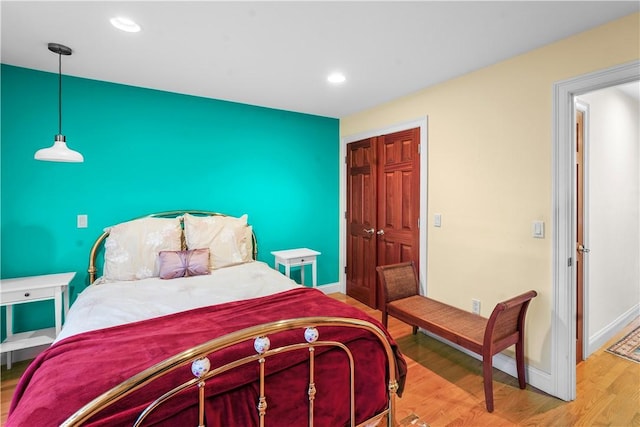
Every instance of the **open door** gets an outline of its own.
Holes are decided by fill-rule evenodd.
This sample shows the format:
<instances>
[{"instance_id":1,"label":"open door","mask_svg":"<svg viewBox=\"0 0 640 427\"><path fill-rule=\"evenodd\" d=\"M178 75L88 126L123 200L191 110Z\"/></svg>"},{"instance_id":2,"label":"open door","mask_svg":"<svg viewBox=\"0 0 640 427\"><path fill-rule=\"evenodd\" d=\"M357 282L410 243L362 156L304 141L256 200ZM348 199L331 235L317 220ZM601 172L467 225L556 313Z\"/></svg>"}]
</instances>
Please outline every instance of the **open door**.
<instances>
[{"instance_id":1,"label":"open door","mask_svg":"<svg viewBox=\"0 0 640 427\"><path fill-rule=\"evenodd\" d=\"M584 153L584 111L578 107L576 107L576 181L576 199L577 203L576 214L576 320L576 364L584 360L583 350L584 346L584 292L585 254L590 250L584 246Z\"/></svg>"}]
</instances>

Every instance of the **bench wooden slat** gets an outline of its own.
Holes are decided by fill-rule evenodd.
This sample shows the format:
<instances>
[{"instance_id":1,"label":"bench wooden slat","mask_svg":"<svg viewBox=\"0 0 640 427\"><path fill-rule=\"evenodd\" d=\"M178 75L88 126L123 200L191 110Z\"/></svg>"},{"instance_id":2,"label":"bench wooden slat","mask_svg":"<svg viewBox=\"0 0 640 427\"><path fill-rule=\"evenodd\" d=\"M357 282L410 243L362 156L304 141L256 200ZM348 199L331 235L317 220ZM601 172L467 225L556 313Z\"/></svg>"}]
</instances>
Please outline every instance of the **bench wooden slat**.
<instances>
[{"instance_id":1,"label":"bench wooden slat","mask_svg":"<svg viewBox=\"0 0 640 427\"><path fill-rule=\"evenodd\" d=\"M481 353L485 331L488 320L478 315L466 312L436 300L420 296L414 296L391 302L387 306L387 313L410 324L418 326L477 353Z\"/></svg>"}]
</instances>

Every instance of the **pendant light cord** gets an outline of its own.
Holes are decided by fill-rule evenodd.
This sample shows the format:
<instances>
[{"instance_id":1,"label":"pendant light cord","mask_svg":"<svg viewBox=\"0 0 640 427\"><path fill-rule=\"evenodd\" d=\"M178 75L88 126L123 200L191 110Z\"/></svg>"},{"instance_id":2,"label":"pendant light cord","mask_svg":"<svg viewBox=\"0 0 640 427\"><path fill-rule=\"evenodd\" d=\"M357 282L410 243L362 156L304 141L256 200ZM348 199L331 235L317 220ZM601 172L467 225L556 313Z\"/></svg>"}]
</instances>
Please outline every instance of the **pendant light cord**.
<instances>
[{"instance_id":1,"label":"pendant light cord","mask_svg":"<svg viewBox=\"0 0 640 427\"><path fill-rule=\"evenodd\" d=\"M59 106L59 130L58 135L62 134L61 130L62 120L62 85L61 64L61 58L62 54L60 52L59 54Z\"/></svg>"}]
</instances>

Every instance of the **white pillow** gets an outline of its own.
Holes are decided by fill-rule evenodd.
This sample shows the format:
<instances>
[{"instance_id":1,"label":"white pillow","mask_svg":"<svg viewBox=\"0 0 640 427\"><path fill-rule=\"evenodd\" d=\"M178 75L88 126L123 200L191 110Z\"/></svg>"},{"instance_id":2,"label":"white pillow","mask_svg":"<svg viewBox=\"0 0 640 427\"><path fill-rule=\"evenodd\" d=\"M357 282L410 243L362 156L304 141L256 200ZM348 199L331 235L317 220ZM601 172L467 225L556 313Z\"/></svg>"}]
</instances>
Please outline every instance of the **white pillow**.
<instances>
[{"instance_id":1,"label":"white pillow","mask_svg":"<svg viewBox=\"0 0 640 427\"><path fill-rule=\"evenodd\" d=\"M243 215L239 218L226 216L197 216L184 214L184 231L186 244L188 249L199 249L208 248L210 255L210 270L248 262L253 260L253 252L252 227L247 224L247 214Z\"/></svg>"},{"instance_id":2,"label":"white pillow","mask_svg":"<svg viewBox=\"0 0 640 427\"><path fill-rule=\"evenodd\" d=\"M181 249L181 240L182 230L179 218L141 218L116 225L110 228L105 244L105 261L103 275L107 281L122 280L136 280L159 276L159 251L177 251Z\"/></svg>"}]
</instances>

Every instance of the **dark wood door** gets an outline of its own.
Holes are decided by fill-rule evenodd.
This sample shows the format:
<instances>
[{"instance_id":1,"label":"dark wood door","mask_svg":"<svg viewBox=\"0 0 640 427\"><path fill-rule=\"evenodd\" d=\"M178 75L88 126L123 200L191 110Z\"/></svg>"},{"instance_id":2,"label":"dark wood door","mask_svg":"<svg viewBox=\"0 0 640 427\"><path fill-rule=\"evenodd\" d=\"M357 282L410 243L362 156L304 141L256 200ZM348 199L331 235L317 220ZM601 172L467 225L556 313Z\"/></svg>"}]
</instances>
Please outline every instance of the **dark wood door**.
<instances>
[{"instance_id":1,"label":"dark wood door","mask_svg":"<svg viewBox=\"0 0 640 427\"><path fill-rule=\"evenodd\" d=\"M419 230L420 182L419 127L355 142L347 145L347 294L374 308L379 308L376 266L413 260L419 266Z\"/></svg>"},{"instance_id":2,"label":"dark wood door","mask_svg":"<svg viewBox=\"0 0 640 427\"><path fill-rule=\"evenodd\" d=\"M576 329L576 363L580 363L584 357L583 352L584 318L584 254L584 215L584 112L576 109L576 197L577 201L576 222L577 226L576 231L577 240L576 245Z\"/></svg>"},{"instance_id":3,"label":"dark wood door","mask_svg":"<svg viewBox=\"0 0 640 427\"><path fill-rule=\"evenodd\" d=\"M375 234L377 222L376 217L377 212L376 183L377 174L376 165L376 156L377 136L348 144L346 161L347 165L347 210L346 214L347 224L347 249L346 282L347 294L372 307L376 307L376 241Z\"/></svg>"},{"instance_id":4,"label":"dark wood door","mask_svg":"<svg viewBox=\"0 0 640 427\"><path fill-rule=\"evenodd\" d=\"M418 266L419 254L419 207L420 203L419 172L420 168L419 157L419 128L386 135L378 139L378 161L379 167L378 190L377 265L384 265L413 260Z\"/></svg>"}]
</instances>

